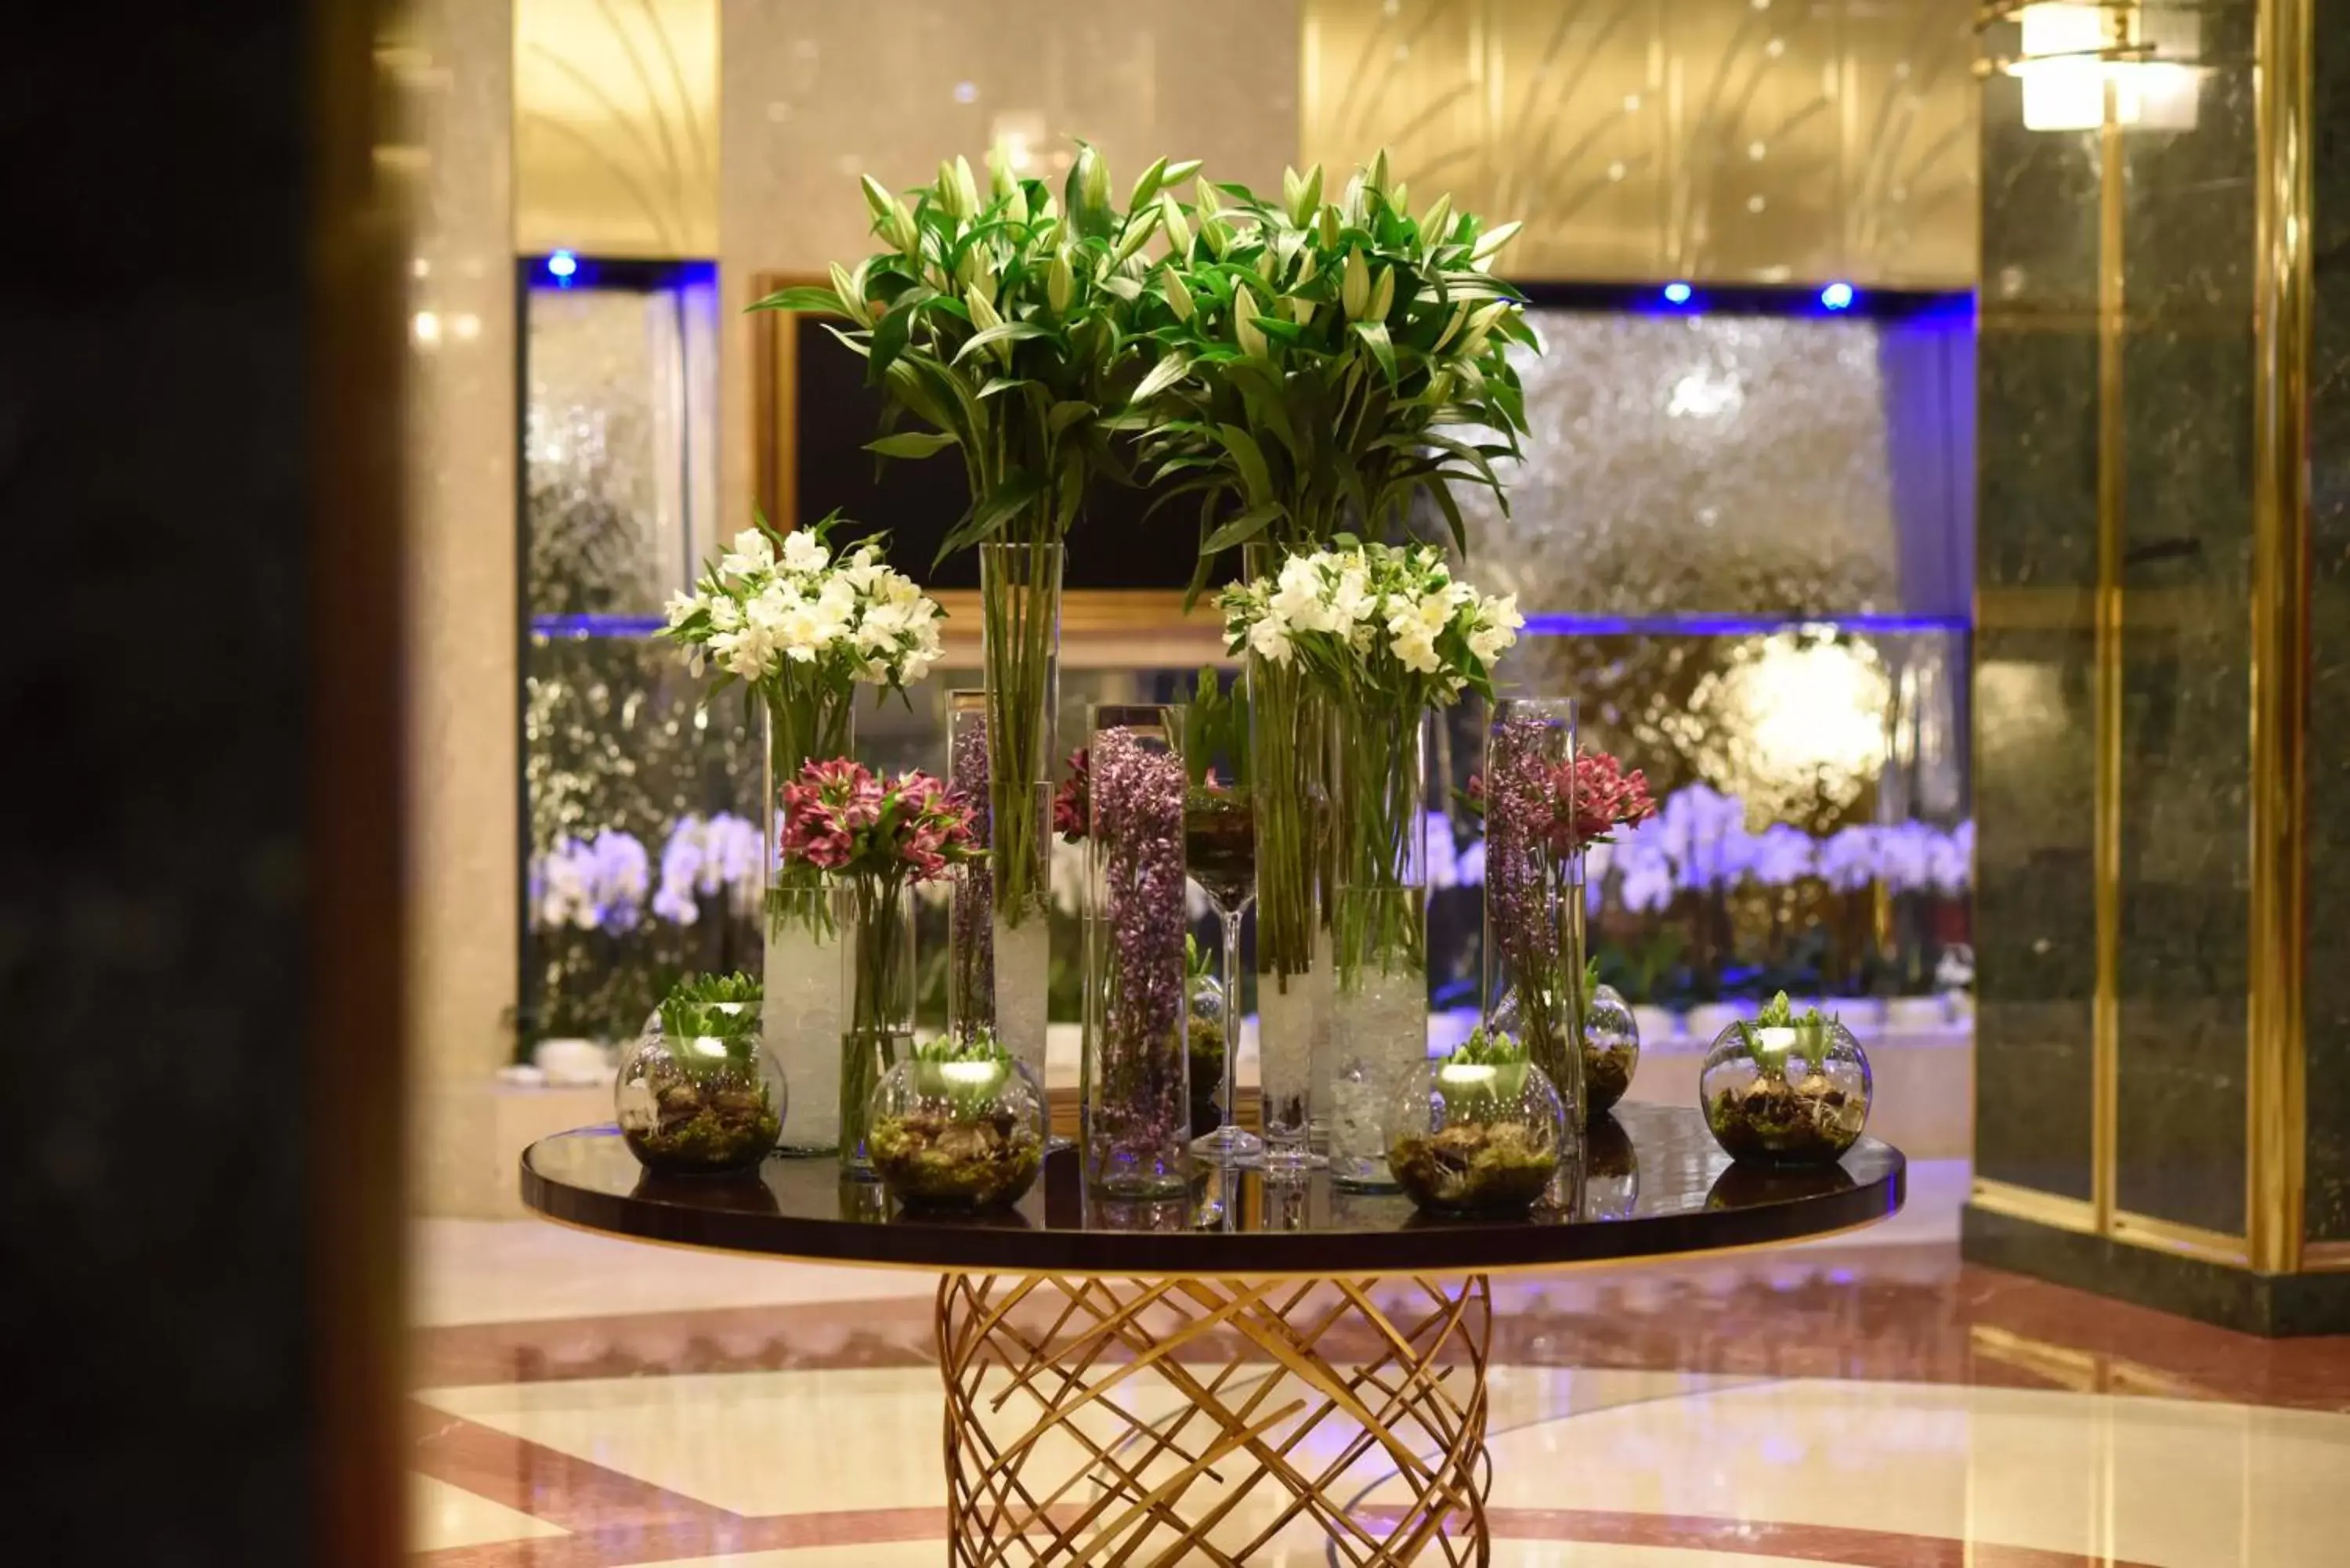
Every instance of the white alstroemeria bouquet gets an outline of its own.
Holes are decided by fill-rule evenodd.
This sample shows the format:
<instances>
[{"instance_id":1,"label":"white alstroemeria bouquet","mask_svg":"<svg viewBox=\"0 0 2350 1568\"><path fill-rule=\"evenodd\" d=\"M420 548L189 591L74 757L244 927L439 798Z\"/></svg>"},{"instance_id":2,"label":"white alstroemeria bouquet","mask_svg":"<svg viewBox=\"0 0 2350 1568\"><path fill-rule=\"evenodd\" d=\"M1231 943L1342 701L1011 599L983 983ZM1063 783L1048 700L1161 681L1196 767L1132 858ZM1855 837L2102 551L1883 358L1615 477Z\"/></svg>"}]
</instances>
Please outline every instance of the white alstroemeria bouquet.
<instances>
[{"instance_id":1,"label":"white alstroemeria bouquet","mask_svg":"<svg viewBox=\"0 0 2350 1568\"><path fill-rule=\"evenodd\" d=\"M1323 692L1347 702L1349 714L1360 715L1366 703L1389 715L1415 719L1426 708L1450 705L1469 689L1491 696L1492 666L1524 625L1513 596L1492 597L1451 576L1440 552L1430 545L1361 545L1342 535L1336 547L1288 557L1274 580L1233 585L1221 594L1229 653L1253 653L1282 667L1295 665Z\"/></svg>"},{"instance_id":2,"label":"white alstroemeria bouquet","mask_svg":"<svg viewBox=\"0 0 2350 1568\"><path fill-rule=\"evenodd\" d=\"M810 526L782 534L763 524L743 530L689 592L671 599L663 636L683 648L697 676L714 665L719 687L740 681L764 703L769 718L770 790L778 791L809 763L850 754L853 698L859 684L896 692L922 678L941 657L941 610L910 578L883 564L879 542L870 538L836 557L827 538L843 520L835 513ZM780 797L765 804L771 821ZM771 898L771 914L783 907Z\"/></svg>"},{"instance_id":3,"label":"white alstroemeria bouquet","mask_svg":"<svg viewBox=\"0 0 2350 1568\"><path fill-rule=\"evenodd\" d=\"M1492 696L1493 666L1524 623L1513 597L1491 597L1451 575L1440 552L1430 545L1363 545L1343 535L1334 547L1288 557L1274 578L1234 585L1220 595L1229 653L1253 654L1278 669L1295 669L1338 713L1336 795L1338 885L1366 890L1417 887L1421 876L1418 849L1423 831L1418 748L1411 744L1429 709L1452 705L1465 691ZM1416 912L1393 900L1372 899L1353 920L1344 908L1334 912L1342 986L1350 967L1366 960L1418 959L1420 944Z\"/></svg>"}]
</instances>

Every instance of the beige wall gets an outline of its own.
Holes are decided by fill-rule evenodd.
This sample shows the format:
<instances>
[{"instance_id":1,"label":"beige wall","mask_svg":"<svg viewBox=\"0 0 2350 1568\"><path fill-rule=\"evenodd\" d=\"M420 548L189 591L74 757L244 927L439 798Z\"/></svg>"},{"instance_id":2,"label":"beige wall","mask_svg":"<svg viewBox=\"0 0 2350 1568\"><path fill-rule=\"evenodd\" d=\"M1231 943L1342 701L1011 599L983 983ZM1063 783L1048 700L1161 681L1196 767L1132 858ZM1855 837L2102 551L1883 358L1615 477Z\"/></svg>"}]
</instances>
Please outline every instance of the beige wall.
<instances>
[{"instance_id":1,"label":"beige wall","mask_svg":"<svg viewBox=\"0 0 2350 1568\"><path fill-rule=\"evenodd\" d=\"M941 156L980 159L1000 135L1024 135L1045 159L1080 135L1101 149L1120 188L1156 156L1200 157L1224 176L1273 186L1297 150L1298 15L1294 0L1206 0L1173 6L1127 0L889 0L832 7L774 0L722 0L720 230L723 289L731 311L748 302L758 272L814 272L870 248L857 176L868 171L893 188L928 180ZM748 327L731 319L723 337L724 504L743 509L752 493Z\"/></svg>"},{"instance_id":2,"label":"beige wall","mask_svg":"<svg viewBox=\"0 0 2350 1568\"><path fill-rule=\"evenodd\" d=\"M410 919L411 1058L423 1083L484 1079L504 1058L503 1015L515 1001L517 752L515 550L515 317L511 178L512 10L506 0L416 0L409 19L412 67L401 73L408 109L416 247L411 264L409 689Z\"/></svg>"}]
</instances>

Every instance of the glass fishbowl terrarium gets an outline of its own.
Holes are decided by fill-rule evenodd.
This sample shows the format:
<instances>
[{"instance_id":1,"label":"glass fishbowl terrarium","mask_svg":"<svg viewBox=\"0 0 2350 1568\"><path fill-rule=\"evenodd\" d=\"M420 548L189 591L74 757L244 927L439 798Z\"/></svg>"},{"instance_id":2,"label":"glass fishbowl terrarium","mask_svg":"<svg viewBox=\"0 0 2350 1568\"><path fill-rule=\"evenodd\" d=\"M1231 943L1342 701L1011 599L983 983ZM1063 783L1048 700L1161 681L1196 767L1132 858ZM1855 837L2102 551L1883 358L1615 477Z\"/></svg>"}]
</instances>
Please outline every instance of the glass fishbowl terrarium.
<instances>
[{"instance_id":1,"label":"glass fishbowl terrarium","mask_svg":"<svg viewBox=\"0 0 2350 1568\"><path fill-rule=\"evenodd\" d=\"M1721 1147L1735 1159L1786 1166L1821 1165L1835 1161L1858 1139L1866 1124L1872 1091L1871 1069L1858 1041L1839 1022L1813 1009L1798 1017L1782 992L1751 1022L1733 1023L1718 1035L1700 1072L1700 1100L1710 1127Z\"/></svg>"},{"instance_id":2,"label":"glass fishbowl terrarium","mask_svg":"<svg viewBox=\"0 0 2350 1568\"><path fill-rule=\"evenodd\" d=\"M781 1132L786 1094L781 1071L763 1046L760 986L745 975L685 981L662 1002L620 1064L615 1085L616 1119L629 1148L649 1170L668 1175L723 1175L753 1170L775 1148Z\"/></svg>"},{"instance_id":3,"label":"glass fishbowl terrarium","mask_svg":"<svg viewBox=\"0 0 2350 1568\"><path fill-rule=\"evenodd\" d=\"M1626 1096L1638 1065L1640 1048L1638 1026L1631 1007L1620 992L1611 986L1597 983L1587 991L1582 1026L1586 1121L1596 1123Z\"/></svg>"},{"instance_id":4,"label":"glass fishbowl terrarium","mask_svg":"<svg viewBox=\"0 0 2350 1568\"><path fill-rule=\"evenodd\" d=\"M1030 1190L1041 1168L1046 1130L1045 1097L1031 1074L983 1027L963 1035L926 1043L891 1068L874 1092L870 1106L868 1140L873 1169L891 1195L910 1208L974 1210L1015 1203Z\"/></svg>"},{"instance_id":5,"label":"glass fishbowl terrarium","mask_svg":"<svg viewBox=\"0 0 2350 1568\"><path fill-rule=\"evenodd\" d=\"M1543 1197L1559 1166L1567 1136L1565 1105L1546 1075L1527 1059L1524 1048L1511 1035L1481 1027L1449 1055L1413 1069L1388 1110L1386 1160L1394 1179L1419 1208L1438 1214L1521 1214Z\"/></svg>"}]
</instances>

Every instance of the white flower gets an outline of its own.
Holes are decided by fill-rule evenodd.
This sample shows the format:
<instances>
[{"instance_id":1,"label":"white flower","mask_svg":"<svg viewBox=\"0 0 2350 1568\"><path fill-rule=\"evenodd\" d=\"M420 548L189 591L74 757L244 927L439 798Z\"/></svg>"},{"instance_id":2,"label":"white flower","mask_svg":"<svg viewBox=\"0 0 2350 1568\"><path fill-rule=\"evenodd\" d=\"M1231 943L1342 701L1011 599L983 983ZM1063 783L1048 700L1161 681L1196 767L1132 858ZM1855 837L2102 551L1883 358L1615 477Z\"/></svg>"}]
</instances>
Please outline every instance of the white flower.
<instances>
[{"instance_id":1,"label":"white flower","mask_svg":"<svg viewBox=\"0 0 2350 1568\"><path fill-rule=\"evenodd\" d=\"M1435 649L1432 634L1418 622L1405 618L1404 629L1394 636L1389 649L1406 668L1420 674L1434 674L1443 667Z\"/></svg>"},{"instance_id":2,"label":"white flower","mask_svg":"<svg viewBox=\"0 0 2350 1568\"><path fill-rule=\"evenodd\" d=\"M1351 635L1357 625L1368 618L1376 607L1377 598L1368 591L1367 574L1358 566L1350 566L1341 570L1335 588L1328 601L1332 630L1343 635Z\"/></svg>"},{"instance_id":3,"label":"white flower","mask_svg":"<svg viewBox=\"0 0 2350 1568\"><path fill-rule=\"evenodd\" d=\"M829 559L829 552L812 532L804 529L793 531L785 537L782 559L785 569L796 574L808 574L821 569Z\"/></svg>"},{"instance_id":4,"label":"white flower","mask_svg":"<svg viewBox=\"0 0 2350 1568\"><path fill-rule=\"evenodd\" d=\"M1293 654L1289 626L1280 618L1268 615L1249 629L1248 645L1253 652L1280 666L1289 663Z\"/></svg>"},{"instance_id":5,"label":"white flower","mask_svg":"<svg viewBox=\"0 0 2350 1568\"><path fill-rule=\"evenodd\" d=\"M754 527L742 531L734 537L732 549L721 558L719 572L726 577L736 578L771 570L775 563L772 543L762 531Z\"/></svg>"},{"instance_id":6,"label":"white flower","mask_svg":"<svg viewBox=\"0 0 2350 1568\"><path fill-rule=\"evenodd\" d=\"M666 621L670 628L676 628L704 607L704 601L699 594L676 593L671 596L665 606Z\"/></svg>"},{"instance_id":7,"label":"white flower","mask_svg":"<svg viewBox=\"0 0 2350 1568\"><path fill-rule=\"evenodd\" d=\"M743 626L745 618L741 603L732 597L722 595L713 598L711 604L711 624L714 631L721 632L732 631Z\"/></svg>"}]
</instances>

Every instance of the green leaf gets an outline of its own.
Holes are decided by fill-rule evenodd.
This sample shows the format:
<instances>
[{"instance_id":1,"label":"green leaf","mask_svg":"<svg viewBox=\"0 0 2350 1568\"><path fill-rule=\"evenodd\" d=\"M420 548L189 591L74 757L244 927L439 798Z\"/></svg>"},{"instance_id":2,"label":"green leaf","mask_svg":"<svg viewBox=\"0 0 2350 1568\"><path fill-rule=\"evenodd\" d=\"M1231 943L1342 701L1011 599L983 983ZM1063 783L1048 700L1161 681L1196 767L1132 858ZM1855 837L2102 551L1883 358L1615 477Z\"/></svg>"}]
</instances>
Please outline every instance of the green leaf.
<instances>
[{"instance_id":1,"label":"green leaf","mask_svg":"<svg viewBox=\"0 0 2350 1568\"><path fill-rule=\"evenodd\" d=\"M920 432L901 432L882 437L867 443L865 449L885 457L917 460L932 455L943 449L958 443L954 435Z\"/></svg>"},{"instance_id":2,"label":"green leaf","mask_svg":"<svg viewBox=\"0 0 2350 1568\"><path fill-rule=\"evenodd\" d=\"M1213 555L1240 545L1262 534L1270 524L1282 514L1283 508L1276 504L1269 503L1252 507L1226 522L1211 534L1202 545L1203 554Z\"/></svg>"},{"instance_id":3,"label":"green leaf","mask_svg":"<svg viewBox=\"0 0 2350 1568\"><path fill-rule=\"evenodd\" d=\"M1171 353L1159 359L1138 385L1129 400L1134 403L1143 402L1180 380L1191 368L1191 358L1180 353Z\"/></svg>"},{"instance_id":4,"label":"green leaf","mask_svg":"<svg viewBox=\"0 0 2350 1568\"><path fill-rule=\"evenodd\" d=\"M1013 472L983 502L975 503L972 513L942 541L933 563L934 566L961 549L988 538L1028 507L1045 490L1042 478L1023 469Z\"/></svg>"},{"instance_id":5,"label":"green leaf","mask_svg":"<svg viewBox=\"0 0 2350 1568\"><path fill-rule=\"evenodd\" d=\"M1054 404L1047 416L1046 425L1048 435L1056 436L1094 411L1091 404L1076 400L1063 400Z\"/></svg>"},{"instance_id":6,"label":"green leaf","mask_svg":"<svg viewBox=\"0 0 2350 1568\"><path fill-rule=\"evenodd\" d=\"M1456 549L1465 563L1469 555L1465 524L1458 505L1448 486L1440 478L1428 480L1425 487L1434 499L1445 517Z\"/></svg>"},{"instance_id":7,"label":"green leaf","mask_svg":"<svg viewBox=\"0 0 2350 1568\"><path fill-rule=\"evenodd\" d=\"M813 311L835 315L848 315L832 287L816 286L797 286L781 290L755 301L746 308L752 310Z\"/></svg>"},{"instance_id":8,"label":"green leaf","mask_svg":"<svg viewBox=\"0 0 2350 1568\"><path fill-rule=\"evenodd\" d=\"M1366 319L1351 323L1351 330L1363 339L1383 371L1389 385L1393 386L1398 379L1394 348L1384 322Z\"/></svg>"},{"instance_id":9,"label":"green leaf","mask_svg":"<svg viewBox=\"0 0 2350 1568\"><path fill-rule=\"evenodd\" d=\"M1000 342L1016 341L1050 336L1046 328L1029 322L1003 322L973 334L954 355L952 363L961 364L975 353Z\"/></svg>"},{"instance_id":10,"label":"green leaf","mask_svg":"<svg viewBox=\"0 0 2350 1568\"><path fill-rule=\"evenodd\" d=\"M997 376L991 379L979 391L978 396L983 400L1003 392L1036 384L1029 379Z\"/></svg>"},{"instance_id":11,"label":"green leaf","mask_svg":"<svg viewBox=\"0 0 2350 1568\"><path fill-rule=\"evenodd\" d=\"M1244 430L1235 424L1222 423L1215 429L1218 439L1231 455L1241 475L1245 492L1253 507L1271 504L1274 498L1269 470L1262 452L1254 439Z\"/></svg>"}]
</instances>

